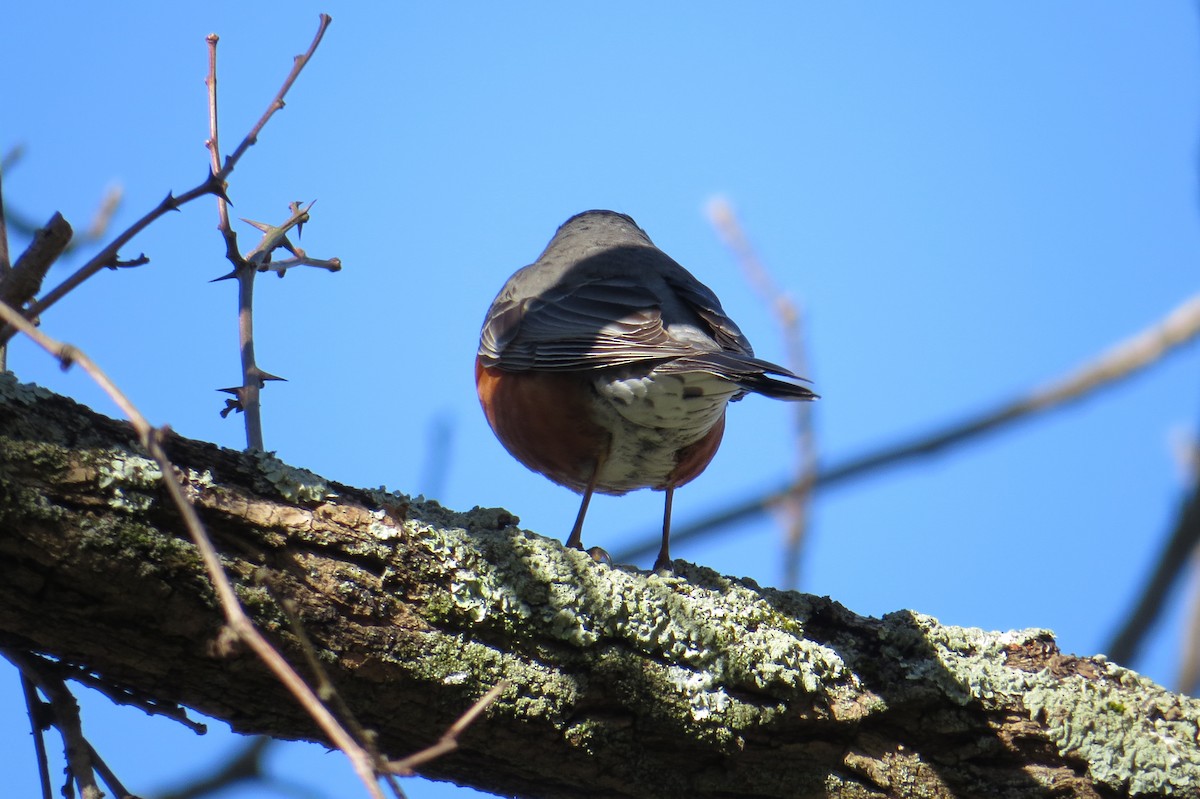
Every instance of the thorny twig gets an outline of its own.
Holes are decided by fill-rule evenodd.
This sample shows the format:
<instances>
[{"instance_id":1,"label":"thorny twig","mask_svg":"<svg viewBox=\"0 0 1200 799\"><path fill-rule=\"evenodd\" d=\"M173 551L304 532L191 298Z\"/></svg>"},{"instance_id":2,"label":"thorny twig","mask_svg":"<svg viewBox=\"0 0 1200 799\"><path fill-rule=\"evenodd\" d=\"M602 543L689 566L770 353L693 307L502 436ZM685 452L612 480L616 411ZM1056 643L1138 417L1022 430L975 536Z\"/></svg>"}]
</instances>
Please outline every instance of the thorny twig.
<instances>
[{"instance_id":1,"label":"thorny twig","mask_svg":"<svg viewBox=\"0 0 1200 799\"><path fill-rule=\"evenodd\" d=\"M272 115L284 105L283 98L313 54L332 18L322 13L317 32L307 51L295 59L292 69L266 111L219 170L212 170L200 184L178 196L169 193L158 205L135 222L74 273L40 299L33 302L22 316L28 319L35 319L85 281L104 268L118 265L118 252L139 233L160 217L199 197L210 194L223 197L227 179L244 153L255 143L260 132ZM17 333L13 325L0 330L0 344L7 342Z\"/></svg>"},{"instance_id":2,"label":"thorny twig","mask_svg":"<svg viewBox=\"0 0 1200 799\"><path fill-rule=\"evenodd\" d=\"M117 405L131 422L142 446L158 465L163 475L163 485L181 515L206 568L226 620L226 628L233 637L247 644L297 699L333 744L345 753L373 798L382 799L370 756L342 727L299 675L258 631L244 611L224 570L214 547L172 464L162 447L163 430L154 428L115 384L86 354L72 346L52 339L34 327L11 307L0 303L0 319L16 328L60 361L65 369L77 362Z\"/></svg>"},{"instance_id":3,"label":"thorny twig","mask_svg":"<svg viewBox=\"0 0 1200 799\"><path fill-rule=\"evenodd\" d=\"M266 381L282 379L266 372L258 366L255 353L253 329L253 302L254 282L257 272L273 269L282 277L289 266L304 264L321 266L335 272L341 268L340 260L321 261L310 259L289 240L287 233L294 226L298 231L309 218L308 211L311 206L303 207L298 202L291 205L292 217L279 227L243 220L263 231L263 238L253 251L243 257L229 219L227 196L223 193L217 196L219 217L218 228L225 243L226 257L233 266L232 272L216 280L235 278L238 282L238 327L242 377L241 386L220 390L234 395L235 400L227 400L222 418L235 411L243 413L248 450L264 450L260 395ZM207 36L209 63L206 79L209 115L209 138L206 143L214 172L218 171L220 160L218 104L217 99L217 34ZM294 255L287 265L270 266L274 251L281 246ZM296 66L276 99L278 107L282 107L282 96L302 66L301 60L311 55L312 47L309 53L298 58ZM274 104L231 158L238 157L250 136L255 136L276 108Z\"/></svg>"},{"instance_id":4,"label":"thorny twig","mask_svg":"<svg viewBox=\"0 0 1200 799\"><path fill-rule=\"evenodd\" d=\"M1200 294L1185 301L1147 328L1119 342L1092 360L1061 378L931 434L922 434L888 447L820 469L813 480L813 488L825 488L874 471L947 449L1040 413L1060 408L1133 375L1200 335ZM758 515L803 487L790 481L777 489L757 494L697 521L680 527L672 536L673 540L689 540L709 534L729 524ZM658 546L659 532L638 537L639 543L615 556L618 560L631 560L654 551Z\"/></svg>"}]
</instances>

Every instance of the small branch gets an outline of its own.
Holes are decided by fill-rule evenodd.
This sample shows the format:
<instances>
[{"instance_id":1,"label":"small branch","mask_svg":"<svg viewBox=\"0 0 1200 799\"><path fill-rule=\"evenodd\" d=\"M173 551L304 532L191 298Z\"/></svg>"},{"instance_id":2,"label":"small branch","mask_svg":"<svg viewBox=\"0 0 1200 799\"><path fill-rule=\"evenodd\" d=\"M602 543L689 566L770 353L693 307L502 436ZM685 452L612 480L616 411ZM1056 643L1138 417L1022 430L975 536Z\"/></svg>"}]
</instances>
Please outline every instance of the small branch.
<instances>
[{"instance_id":1,"label":"small branch","mask_svg":"<svg viewBox=\"0 0 1200 799\"><path fill-rule=\"evenodd\" d=\"M285 107L284 98L299 75L318 47L332 19L328 14L320 14L319 27L314 39L306 52L295 57L293 67L277 94L260 119L243 140L233 154L226 159L224 174L232 171L232 165L236 163L249 147L255 144L260 133L275 112Z\"/></svg>"},{"instance_id":2,"label":"small branch","mask_svg":"<svg viewBox=\"0 0 1200 799\"><path fill-rule=\"evenodd\" d=\"M796 374L808 377L811 373L804 344L803 317L800 307L773 278L755 251L728 201L718 197L709 202L708 211L711 222L742 268L751 284L757 289L762 300L772 308L783 335L788 367ZM797 488L782 504L786 526L782 588L795 590L799 583L800 564L807 530L813 477L816 471L817 461L812 404L807 402L792 403L793 420L796 433L796 458L794 484Z\"/></svg>"},{"instance_id":3,"label":"small branch","mask_svg":"<svg viewBox=\"0 0 1200 799\"><path fill-rule=\"evenodd\" d=\"M205 82L207 89L209 117L209 138L205 144L209 150L211 167L214 174L220 173L220 158L217 89L217 46L219 39L218 34L210 34L205 38L208 45L209 67ZM217 197L219 219L218 228L226 239L227 245L227 255L231 252L236 255L239 253L236 242L236 237L231 228L229 221L227 196L223 193ZM229 238L233 237L231 248Z\"/></svg>"},{"instance_id":4,"label":"small branch","mask_svg":"<svg viewBox=\"0 0 1200 799\"><path fill-rule=\"evenodd\" d=\"M0 301L16 308L21 308L36 295L48 270L67 247L72 237L72 227L59 213L55 213L43 228L35 233L33 240L7 273L0 278Z\"/></svg>"},{"instance_id":5,"label":"small branch","mask_svg":"<svg viewBox=\"0 0 1200 799\"><path fill-rule=\"evenodd\" d=\"M96 783L95 774L96 765L92 757L93 749L83 734L78 705L74 697L61 678L44 658L5 648L4 656L16 665L26 677L33 681L47 698L53 715L52 723L58 730L63 739L65 755L71 779L79 786L82 799L100 799L104 795Z\"/></svg>"},{"instance_id":6,"label":"small branch","mask_svg":"<svg viewBox=\"0 0 1200 799\"><path fill-rule=\"evenodd\" d=\"M3 194L3 175L7 168L7 163L0 165L0 287L9 280L12 267L9 252L7 224L7 217L5 212ZM0 343L0 373L7 371L7 347L4 343Z\"/></svg>"},{"instance_id":7,"label":"small branch","mask_svg":"<svg viewBox=\"0 0 1200 799\"><path fill-rule=\"evenodd\" d=\"M236 785L254 781L267 782L263 767L264 755L275 741L267 736L257 736L250 740L225 762L212 769L206 769L202 777L181 787L160 794L161 799L195 799L217 794Z\"/></svg>"},{"instance_id":8,"label":"small branch","mask_svg":"<svg viewBox=\"0 0 1200 799\"><path fill-rule=\"evenodd\" d=\"M270 573L264 569L255 574L258 581L268 592L286 619L301 648L311 673L315 677L317 694L326 704L332 706L353 735L368 752L377 772L383 775L394 795L400 799L405 799L405 794L393 774L389 772L386 762L378 750L376 733L363 727L337 689L320 659L318 652L300 619L295 601L280 595L278 588L270 578Z\"/></svg>"},{"instance_id":9,"label":"small branch","mask_svg":"<svg viewBox=\"0 0 1200 799\"><path fill-rule=\"evenodd\" d=\"M42 799L52 799L52 791L44 733L50 723L46 718L46 704L38 697L35 683L23 670L20 677L31 727L31 733L33 738L41 788Z\"/></svg>"},{"instance_id":10,"label":"small branch","mask_svg":"<svg viewBox=\"0 0 1200 799\"><path fill-rule=\"evenodd\" d=\"M74 244L88 243L100 240L106 233L116 212L119 208L123 197L123 190L120 185L109 186L102 198L94 214L91 222L83 234Z\"/></svg>"},{"instance_id":11,"label":"small branch","mask_svg":"<svg viewBox=\"0 0 1200 799\"><path fill-rule=\"evenodd\" d=\"M1172 534L1160 553L1158 560L1137 601L1104 650L1115 663L1132 663L1142 640L1161 610L1181 571L1194 556L1200 543L1200 481L1197 481L1182 508Z\"/></svg>"},{"instance_id":12,"label":"small branch","mask_svg":"<svg viewBox=\"0 0 1200 799\"><path fill-rule=\"evenodd\" d=\"M92 745L88 742L89 753L93 766L103 781L118 799L138 799L128 791L107 764L100 756Z\"/></svg>"},{"instance_id":13,"label":"small branch","mask_svg":"<svg viewBox=\"0 0 1200 799\"><path fill-rule=\"evenodd\" d=\"M227 628L235 638L246 643L302 705L333 744L344 752L374 799L383 799L369 755L342 727L290 665L261 635L246 615L222 566L218 555L194 507L186 495L172 463L161 446L162 431L154 428L111 380L86 354L70 345L52 339L34 327L11 307L0 303L0 319L15 327L60 361L64 369L77 362L117 405L131 422L144 449L159 466L163 476L163 485L181 515L204 564L226 619Z\"/></svg>"},{"instance_id":14,"label":"small branch","mask_svg":"<svg viewBox=\"0 0 1200 799\"><path fill-rule=\"evenodd\" d=\"M28 319L35 319L73 290L102 269L117 264L119 250L139 233L162 216L204 195L224 196L226 181L242 156L257 140L259 133L273 114L283 106L284 97L314 53L331 21L331 17L322 13L317 33L306 52L296 58L292 69L266 111L231 156L227 157L221 170L212 171L200 184L178 196L171 194L117 237L99 253L42 298L32 303L23 315ZM13 325L0 330L0 344L7 343L16 333Z\"/></svg>"},{"instance_id":15,"label":"small branch","mask_svg":"<svg viewBox=\"0 0 1200 799\"><path fill-rule=\"evenodd\" d=\"M478 700L445 732L438 742L427 748L402 759L389 763L389 768L392 773L402 775L411 775L417 767L432 760L457 749L459 736L472 723L509 687L508 680L501 680Z\"/></svg>"},{"instance_id":16,"label":"small branch","mask_svg":"<svg viewBox=\"0 0 1200 799\"><path fill-rule=\"evenodd\" d=\"M310 266L324 269L330 272L339 272L342 268L342 264L339 258L325 259L316 259L305 256L297 256L297 257L275 261L260 266L258 271L263 272L271 271L277 273L279 277L283 277L287 270L299 266Z\"/></svg>"},{"instance_id":17,"label":"small branch","mask_svg":"<svg viewBox=\"0 0 1200 799\"><path fill-rule=\"evenodd\" d=\"M7 225L7 218L5 213L3 189L3 175L7 167L7 163L0 168L0 282L4 281L12 267L9 251Z\"/></svg>"},{"instance_id":18,"label":"small branch","mask_svg":"<svg viewBox=\"0 0 1200 799\"><path fill-rule=\"evenodd\" d=\"M1058 380L948 427L819 470L813 481L813 487L824 488L922 456L930 455L999 430L1014 422L1032 417L1038 413L1060 408L1133 375L1200 335L1200 295L1195 295L1182 303L1153 325L1118 343L1088 363ZM673 540L682 541L708 535L729 524L756 516L804 487L792 481L774 490L757 494L693 523L682 525L672 533ZM615 556L619 560L629 560L654 551L658 545L659 532L640 535L639 543ZM1110 649L1109 654L1116 660L1121 660Z\"/></svg>"},{"instance_id":19,"label":"small branch","mask_svg":"<svg viewBox=\"0 0 1200 799\"><path fill-rule=\"evenodd\" d=\"M84 667L63 667L72 669L65 674L66 678L77 682L101 693L116 704L135 707L150 715L162 716L180 724L199 736L207 733L207 725L189 718L185 709L180 705L163 701L143 694L132 688L125 686L118 689L109 681L98 678Z\"/></svg>"}]
</instances>

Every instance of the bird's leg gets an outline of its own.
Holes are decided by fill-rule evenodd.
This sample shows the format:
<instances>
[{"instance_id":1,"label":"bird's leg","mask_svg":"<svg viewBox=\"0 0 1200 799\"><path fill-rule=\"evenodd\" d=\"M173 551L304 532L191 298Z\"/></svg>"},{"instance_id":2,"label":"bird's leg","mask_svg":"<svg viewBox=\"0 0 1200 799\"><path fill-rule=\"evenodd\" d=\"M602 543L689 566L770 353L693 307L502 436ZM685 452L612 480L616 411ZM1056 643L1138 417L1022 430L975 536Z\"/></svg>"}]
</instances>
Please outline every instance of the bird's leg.
<instances>
[{"instance_id":1,"label":"bird's leg","mask_svg":"<svg viewBox=\"0 0 1200 799\"><path fill-rule=\"evenodd\" d=\"M603 458L597 458L593 471L583 495L580 507L572 530L564 545L583 551L581 536L582 529L587 510L598 479L603 461Z\"/></svg>"},{"instance_id":2,"label":"bird's leg","mask_svg":"<svg viewBox=\"0 0 1200 799\"><path fill-rule=\"evenodd\" d=\"M671 560L669 552L669 540L674 486L668 486L665 490L665 504L662 539L661 547L653 568L655 572L664 571L671 572Z\"/></svg>"}]
</instances>

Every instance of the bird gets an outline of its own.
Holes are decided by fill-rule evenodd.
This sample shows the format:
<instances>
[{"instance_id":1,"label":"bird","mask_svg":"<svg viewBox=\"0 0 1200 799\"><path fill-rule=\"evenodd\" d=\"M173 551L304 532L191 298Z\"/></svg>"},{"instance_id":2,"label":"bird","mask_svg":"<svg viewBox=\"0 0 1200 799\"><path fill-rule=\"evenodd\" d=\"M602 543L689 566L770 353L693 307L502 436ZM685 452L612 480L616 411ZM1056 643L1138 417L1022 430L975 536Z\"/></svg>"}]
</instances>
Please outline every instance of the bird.
<instances>
[{"instance_id":1,"label":"bird","mask_svg":"<svg viewBox=\"0 0 1200 799\"><path fill-rule=\"evenodd\" d=\"M589 210L563 222L538 259L511 275L485 313L475 365L476 390L489 426L505 449L526 467L583 496L566 546L582 550L582 527L593 493L617 495L644 488L666 492L661 545L653 570L671 572L669 541L674 490L697 477L714 457L723 437L727 404L752 392L776 399L808 401L817 398L804 379L784 367L756 357L748 339L724 311L715 293L659 248L630 216L610 210Z\"/></svg>"}]
</instances>

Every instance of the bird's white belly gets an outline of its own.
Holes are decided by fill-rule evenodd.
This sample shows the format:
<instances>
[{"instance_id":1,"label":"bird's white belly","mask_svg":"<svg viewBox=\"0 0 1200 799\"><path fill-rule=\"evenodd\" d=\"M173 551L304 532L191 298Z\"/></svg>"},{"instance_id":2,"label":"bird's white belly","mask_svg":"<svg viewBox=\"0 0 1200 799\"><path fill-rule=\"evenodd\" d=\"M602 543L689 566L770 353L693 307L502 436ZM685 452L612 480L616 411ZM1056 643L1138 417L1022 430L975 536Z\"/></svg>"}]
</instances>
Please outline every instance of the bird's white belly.
<instances>
[{"instance_id":1,"label":"bird's white belly","mask_svg":"<svg viewBox=\"0 0 1200 799\"><path fill-rule=\"evenodd\" d=\"M597 419L612 435L610 450L599 474L597 490L607 493L622 493L644 487L664 488L677 464L679 451L703 438L720 419L727 403L737 390L737 386L705 373L653 374L623 378L599 377L593 382L597 393L596 408Z\"/></svg>"}]
</instances>

